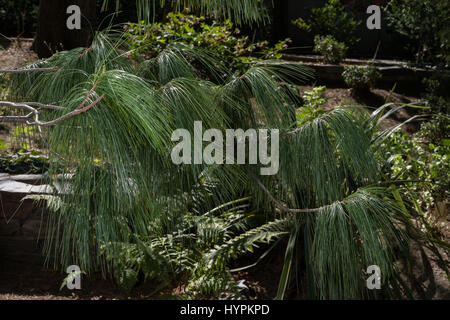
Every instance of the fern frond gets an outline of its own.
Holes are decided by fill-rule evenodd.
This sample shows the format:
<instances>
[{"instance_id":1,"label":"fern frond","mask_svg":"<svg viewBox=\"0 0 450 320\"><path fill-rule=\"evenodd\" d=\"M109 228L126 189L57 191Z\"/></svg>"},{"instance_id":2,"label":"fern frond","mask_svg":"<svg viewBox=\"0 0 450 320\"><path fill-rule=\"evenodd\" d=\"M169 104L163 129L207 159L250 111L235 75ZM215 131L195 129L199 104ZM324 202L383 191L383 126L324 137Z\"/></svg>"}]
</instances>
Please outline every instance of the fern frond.
<instances>
[{"instance_id":1,"label":"fern frond","mask_svg":"<svg viewBox=\"0 0 450 320\"><path fill-rule=\"evenodd\" d=\"M267 244L283 236L287 235L291 231L292 223L289 219L282 219L280 220L275 220L241 234L236 237L229 240L222 245L216 247L205 254L203 258L210 266L219 263L223 263L233 258L236 258L241 255L248 252L252 252L254 247L257 247L258 242Z\"/></svg>"}]
</instances>

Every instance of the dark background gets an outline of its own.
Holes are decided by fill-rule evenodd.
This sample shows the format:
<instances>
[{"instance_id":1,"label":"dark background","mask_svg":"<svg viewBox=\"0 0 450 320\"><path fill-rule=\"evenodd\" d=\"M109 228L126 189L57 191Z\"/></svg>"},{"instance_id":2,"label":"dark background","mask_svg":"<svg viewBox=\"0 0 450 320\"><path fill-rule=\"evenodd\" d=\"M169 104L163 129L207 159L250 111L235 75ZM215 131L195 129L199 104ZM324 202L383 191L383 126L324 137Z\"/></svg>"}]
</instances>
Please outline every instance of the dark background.
<instances>
[{"instance_id":1,"label":"dark background","mask_svg":"<svg viewBox=\"0 0 450 320\"><path fill-rule=\"evenodd\" d=\"M274 42L289 37L294 41L287 53L301 53L308 54L312 52L313 39L311 35L298 29L291 22L299 17L307 18L312 8L323 6L328 0L274 0L275 7L271 10L272 22L271 26L243 26L242 29L257 40L270 38ZM357 14L357 18L363 21L358 30L358 36L361 40L351 52L349 56L373 57L379 44L377 58L411 58L405 48L405 41L398 35L383 21L381 30L367 30L366 23L368 16L365 11L370 4L385 5L389 0L341 0L346 6ZM37 28L39 0L0 0L0 34L9 37L21 36L31 38L35 37ZM137 16L134 0L122 1L121 12L117 15L113 15L113 11L100 13L102 0L86 0L96 2L97 8L95 16L86 17L90 22L83 21L83 31L74 37L82 38L82 33L90 32L94 29L106 27L111 20L114 24L135 21ZM159 20L167 13L167 9L156 12L156 19ZM61 24L65 27L66 10L61 10ZM83 45L82 40L75 41L75 45ZM59 0L62 8L65 4L65 0Z\"/></svg>"}]
</instances>

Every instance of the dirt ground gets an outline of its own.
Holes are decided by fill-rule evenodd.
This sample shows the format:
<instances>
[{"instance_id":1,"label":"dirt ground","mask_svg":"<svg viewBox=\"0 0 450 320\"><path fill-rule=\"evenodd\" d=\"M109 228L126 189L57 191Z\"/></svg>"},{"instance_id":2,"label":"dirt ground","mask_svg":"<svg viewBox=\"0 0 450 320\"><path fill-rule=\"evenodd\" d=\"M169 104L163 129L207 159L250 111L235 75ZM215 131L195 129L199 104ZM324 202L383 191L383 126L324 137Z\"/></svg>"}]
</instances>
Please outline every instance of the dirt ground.
<instances>
[{"instance_id":1,"label":"dirt ground","mask_svg":"<svg viewBox=\"0 0 450 320\"><path fill-rule=\"evenodd\" d=\"M72 292L67 289L59 290L65 274L52 271L43 267L43 262L40 256L38 246L28 255L15 255L10 253L6 254L0 262L0 300L77 300L150 299L173 298L183 292L183 287L167 288L156 294L152 295L159 284L148 284L135 288L130 293L120 289L111 281L102 280L97 274L83 280L83 290ZM380 106L387 102L411 103L417 101L417 97L410 96L379 89L373 90L371 95L357 98L353 97L349 89L329 87L324 95L329 99L324 108L330 109L339 104L359 104L374 107ZM272 299L276 294L278 276L274 276L281 273L281 261L274 261L273 263L263 264L254 270L237 274L239 279L247 279L246 284L250 288L248 296L253 299ZM425 287L424 296L429 299L450 299L450 283L436 261L424 261L419 249L415 251L416 259L423 262L421 267L415 271L420 275ZM31 41L16 42L5 50L0 50L0 69L18 67L26 63L37 60L36 55L30 51ZM408 110L403 110L396 115L386 121L385 126L391 126L408 119L412 115ZM441 230L445 241L450 242L450 220L441 221ZM406 128L407 131L414 131L416 125L413 123ZM313 87L307 86L300 86L301 91L308 90ZM274 270L273 266L280 266L279 270ZM274 259L282 259L282 255ZM430 253L425 251L427 257Z\"/></svg>"},{"instance_id":2,"label":"dirt ground","mask_svg":"<svg viewBox=\"0 0 450 320\"><path fill-rule=\"evenodd\" d=\"M370 93L364 96L354 96L350 89L346 88L329 86L324 94L328 101L322 106L326 110L330 110L339 105L359 105L365 107L368 111L372 111L377 108L387 103L406 104L414 103L419 101L419 98L406 94L402 94L382 89L372 89ZM384 127L391 127L403 122L415 114L414 109L404 108L382 122ZM410 133L416 131L418 128L417 123L411 122L404 126L403 131ZM301 94L305 91L314 88L311 86L299 86Z\"/></svg>"},{"instance_id":3,"label":"dirt ground","mask_svg":"<svg viewBox=\"0 0 450 320\"><path fill-rule=\"evenodd\" d=\"M0 69L15 68L24 65L24 64L38 60L37 56L34 52L30 50L32 43L28 38L24 40L19 40L8 46L4 50L0 50Z\"/></svg>"}]
</instances>

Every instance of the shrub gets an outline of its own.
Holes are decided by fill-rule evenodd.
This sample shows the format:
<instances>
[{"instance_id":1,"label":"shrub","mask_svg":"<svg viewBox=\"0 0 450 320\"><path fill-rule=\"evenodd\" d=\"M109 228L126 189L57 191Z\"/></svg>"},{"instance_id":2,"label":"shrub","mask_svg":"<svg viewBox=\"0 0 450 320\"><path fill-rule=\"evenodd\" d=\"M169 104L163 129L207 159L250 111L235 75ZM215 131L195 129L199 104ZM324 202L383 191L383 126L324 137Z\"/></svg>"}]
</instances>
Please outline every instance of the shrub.
<instances>
[{"instance_id":1,"label":"shrub","mask_svg":"<svg viewBox=\"0 0 450 320\"><path fill-rule=\"evenodd\" d=\"M344 43L336 41L332 36L329 35L324 37L320 36L315 36L315 41L314 52L319 53L324 57L325 62L335 64L339 64L346 56L347 51L347 47Z\"/></svg>"},{"instance_id":2,"label":"shrub","mask_svg":"<svg viewBox=\"0 0 450 320\"><path fill-rule=\"evenodd\" d=\"M223 22L209 21L204 17L179 13L169 13L167 16L167 22L161 23L145 24L143 21L139 23L130 23L123 27L125 31L124 36L130 47L132 56L137 57L141 55L147 59L154 57L171 44L177 42L181 42L199 48L207 49L214 48L214 53L233 70L242 70L258 59L249 56L260 51L265 59L277 59L281 58L280 52L288 47L290 39L286 39L277 43L274 47L270 47L267 41L256 43L250 43L248 36L243 36L238 28L234 27L233 23L228 20Z\"/></svg>"},{"instance_id":3,"label":"shrub","mask_svg":"<svg viewBox=\"0 0 450 320\"><path fill-rule=\"evenodd\" d=\"M447 73L434 73L431 77L423 80L425 87L426 91L425 98L433 113L450 114L450 75Z\"/></svg>"},{"instance_id":4,"label":"shrub","mask_svg":"<svg viewBox=\"0 0 450 320\"><path fill-rule=\"evenodd\" d=\"M362 21L356 21L352 13L347 12L342 4L339 0L329 0L325 6L321 8L316 8L312 9L310 18L306 21L300 18L291 22L299 28L315 35L323 35L321 36L331 35L340 42L344 42L349 48L360 40L355 35L355 31Z\"/></svg>"},{"instance_id":5,"label":"shrub","mask_svg":"<svg viewBox=\"0 0 450 320\"><path fill-rule=\"evenodd\" d=\"M388 23L400 34L409 39L409 44L410 50L416 55L416 62L421 63L432 63L450 65L450 24L449 20L450 14L450 1L421 0L392 0L386 8Z\"/></svg>"},{"instance_id":6,"label":"shrub","mask_svg":"<svg viewBox=\"0 0 450 320\"><path fill-rule=\"evenodd\" d=\"M387 176L388 180L423 181L427 183L418 183L408 182L406 185L407 189L416 200L418 205L417 209L425 211L425 215L426 221L435 228L439 226L435 223L445 214L445 210L439 209L439 203L448 201L448 187L450 184L450 178L448 174L450 167L449 156L450 158L450 139L444 139L438 144L430 143L427 135L430 122L425 122L417 133L411 135L398 131L391 135L381 146L379 153L384 159L383 173Z\"/></svg>"},{"instance_id":7,"label":"shrub","mask_svg":"<svg viewBox=\"0 0 450 320\"><path fill-rule=\"evenodd\" d=\"M6 147L4 140L0 139L0 149L2 152L0 156L0 172L8 173L13 174L38 174L45 173L48 168L48 163L49 159L37 151L29 151L21 150L15 154L3 154L3 151Z\"/></svg>"},{"instance_id":8,"label":"shrub","mask_svg":"<svg viewBox=\"0 0 450 320\"><path fill-rule=\"evenodd\" d=\"M320 87L315 87L311 90L306 90L302 96L302 99L304 103L302 107L297 111L296 116L297 120L297 124L299 127L305 123L310 122L325 112L321 106L325 104L328 100L324 93L326 90L326 86L318 86Z\"/></svg>"},{"instance_id":9,"label":"shrub","mask_svg":"<svg viewBox=\"0 0 450 320\"><path fill-rule=\"evenodd\" d=\"M356 93L362 93L370 91L374 87L377 80L382 77L380 73L379 73L375 67L371 66L360 67L356 66L346 66L342 75L347 85Z\"/></svg>"},{"instance_id":10,"label":"shrub","mask_svg":"<svg viewBox=\"0 0 450 320\"><path fill-rule=\"evenodd\" d=\"M435 73L432 77L424 79L423 82L425 86L426 92L424 96L426 106L431 109L424 112L430 113L430 110L433 115L433 119L422 126L422 131L431 142L438 143L443 139L450 136L450 127L448 115L450 114L450 75L446 73Z\"/></svg>"}]
</instances>

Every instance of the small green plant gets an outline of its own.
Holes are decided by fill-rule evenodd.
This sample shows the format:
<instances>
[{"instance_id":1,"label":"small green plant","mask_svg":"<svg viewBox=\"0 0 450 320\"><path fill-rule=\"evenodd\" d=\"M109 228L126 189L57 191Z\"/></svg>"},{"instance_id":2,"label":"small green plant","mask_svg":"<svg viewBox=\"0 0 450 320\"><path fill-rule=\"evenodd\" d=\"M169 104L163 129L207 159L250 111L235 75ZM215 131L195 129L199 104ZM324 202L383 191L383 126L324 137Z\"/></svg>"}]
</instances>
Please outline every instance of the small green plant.
<instances>
[{"instance_id":1,"label":"small green plant","mask_svg":"<svg viewBox=\"0 0 450 320\"><path fill-rule=\"evenodd\" d=\"M366 93L370 91L375 85L377 80L381 78L381 74L377 70L375 67L371 66L360 67L356 66L346 66L342 75L346 84L352 89L354 93Z\"/></svg>"},{"instance_id":2,"label":"small green plant","mask_svg":"<svg viewBox=\"0 0 450 320\"><path fill-rule=\"evenodd\" d=\"M357 28L361 23L361 21L356 20L351 12L347 12L342 4L339 0L329 0L325 6L321 8L316 8L312 9L311 15L307 21L301 18L299 18L291 22L297 27L314 35L321 35L323 36L330 35L339 41L345 43L349 48L359 41L355 34Z\"/></svg>"},{"instance_id":3,"label":"small green plant","mask_svg":"<svg viewBox=\"0 0 450 320\"><path fill-rule=\"evenodd\" d=\"M326 86L318 86L320 87L315 87L311 90L306 90L303 95L302 99L304 103L303 107L299 108L296 114L298 127L301 127L303 124L311 121L323 114L325 112L321 106L325 104L328 100L324 93L326 90Z\"/></svg>"},{"instance_id":4,"label":"small green plant","mask_svg":"<svg viewBox=\"0 0 450 320\"><path fill-rule=\"evenodd\" d=\"M347 51L347 47L344 42L339 42L330 35L326 36L319 36L319 35L315 37L315 41L314 52L321 54L324 58L325 62L333 64L339 64L346 56Z\"/></svg>"}]
</instances>

